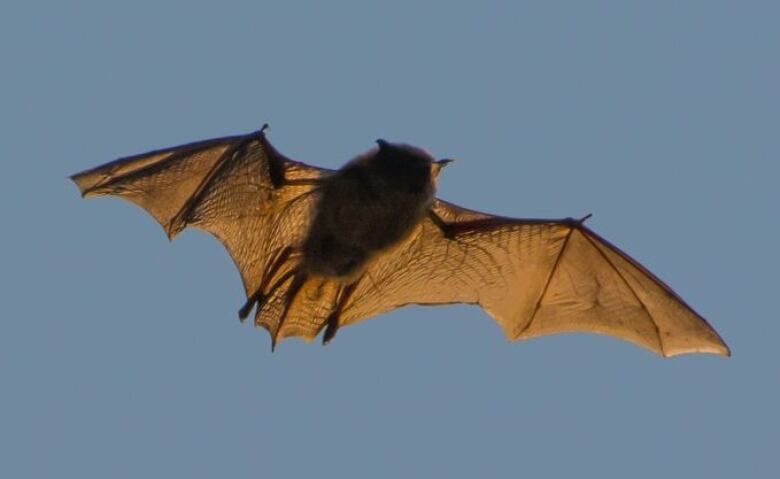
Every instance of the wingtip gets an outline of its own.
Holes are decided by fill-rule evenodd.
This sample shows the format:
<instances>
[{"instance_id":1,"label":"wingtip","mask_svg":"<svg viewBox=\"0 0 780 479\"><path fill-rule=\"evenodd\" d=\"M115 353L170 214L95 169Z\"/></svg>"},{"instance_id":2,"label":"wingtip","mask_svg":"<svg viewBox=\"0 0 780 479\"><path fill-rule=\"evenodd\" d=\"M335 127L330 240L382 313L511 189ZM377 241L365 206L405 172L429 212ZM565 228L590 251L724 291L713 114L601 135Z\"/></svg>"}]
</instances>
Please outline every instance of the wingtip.
<instances>
[{"instance_id":1,"label":"wingtip","mask_svg":"<svg viewBox=\"0 0 780 479\"><path fill-rule=\"evenodd\" d=\"M720 347L720 352L719 354L725 357L729 358L732 356L732 352L730 348L723 339L717 331L713 328L711 328L714 334L717 339L718 346Z\"/></svg>"},{"instance_id":2,"label":"wingtip","mask_svg":"<svg viewBox=\"0 0 780 479\"><path fill-rule=\"evenodd\" d=\"M718 338L720 341L718 345L718 350L716 354L720 355L724 357L729 358L732 356L732 352L729 346L720 338Z\"/></svg>"},{"instance_id":3,"label":"wingtip","mask_svg":"<svg viewBox=\"0 0 780 479\"><path fill-rule=\"evenodd\" d=\"M707 327L706 339L702 337L703 346L699 352L713 354L729 358L732 354L730 347L726 343L720 335L705 319L704 321Z\"/></svg>"},{"instance_id":4,"label":"wingtip","mask_svg":"<svg viewBox=\"0 0 780 479\"><path fill-rule=\"evenodd\" d=\"M99 196L92 193L102 185L106 178L106 175L96 172L100 167L83 171L69 176L68 179L76 185L82 198L86 198L92 196Z\"/></svg>"},{"instance_id":5,"label":"wingtip","mask_svg":"<svg viewBox=\"0 0 780 479\"><path fill-rule=\"evenodd\" d=\"M693 347L662 352L660 355L666 358L676 357L677 356L691 354L708 354L721 356L729 359L732 355L731 349L718 337L718 341L713 341L706 344L697 345Z\"/></svg>"},{"instance_id":6,"label":"wingtip","mask_svg":"<svg viewBox=\"0 0 780 479\"><path fill-rule=\"evenodd\" d=\"M67 179L74 183L79 191L80 195L82 198L86 197L88 190L80 179L84 176L84 172L80 173L73 174L68 176Z\"/></svg>"}]
</instances>

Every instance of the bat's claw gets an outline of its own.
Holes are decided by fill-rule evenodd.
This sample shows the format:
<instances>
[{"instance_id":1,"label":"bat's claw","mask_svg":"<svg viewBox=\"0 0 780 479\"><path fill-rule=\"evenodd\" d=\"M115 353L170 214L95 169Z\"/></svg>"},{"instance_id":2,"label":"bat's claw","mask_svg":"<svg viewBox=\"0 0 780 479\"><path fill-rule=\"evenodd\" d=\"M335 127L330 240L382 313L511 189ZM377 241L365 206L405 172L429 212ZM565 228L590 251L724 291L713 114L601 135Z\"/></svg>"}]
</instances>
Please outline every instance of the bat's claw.
<instances>
[{"instance_id":1,"label":"bat's claw","mask_svg":"<svg viewBox=\"0 0 780 479\"><path fill-rule=\"evenodd\" d=\"M263 298L261 295L256 294L249 297L246 302L241 308L238 313L239 318L242 323L249 315L255 305L258 304L258 308L262 304Z\"/></svg>"},{"instance_id":2,"label":"bat's claw","mask_svg":"<svg viewBox=\"0 0 780 479\"><path fill-rule=\"evenodd\" d=\"M584 224L585 220L586 221L593 216L590 212L589 214L588 214L581 218L577 219L570 217L566 218L563 222L573 227L578 227Z\"/></svg>"},{"instance_id":3,"label":"bat's claw","mask_svg":"<svg viewBox=\"0 0 780 479\"><path fill-rule=\"evenodd\" d=\"M334 338L339 327L338 320L338 314L334 313L328 317L326 327L321 344L326 345Z\"/></svg>"}]
</instances>

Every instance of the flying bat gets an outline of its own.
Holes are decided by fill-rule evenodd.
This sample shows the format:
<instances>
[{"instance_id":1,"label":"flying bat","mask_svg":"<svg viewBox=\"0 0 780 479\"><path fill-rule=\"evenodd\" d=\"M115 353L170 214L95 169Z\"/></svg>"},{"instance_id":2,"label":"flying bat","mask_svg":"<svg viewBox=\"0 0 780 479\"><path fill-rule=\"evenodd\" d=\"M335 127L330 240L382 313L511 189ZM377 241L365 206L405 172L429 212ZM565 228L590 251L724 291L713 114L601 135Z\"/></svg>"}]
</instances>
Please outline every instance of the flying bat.
<instances>
[{"instance_id":1,"label":"flying bat","mask_svg":"<svg viewBox=\"0 0 780 479\"><path fill-rule=\"evenodd\" d=\"M436 160L423 148L381 140L334 172L287 158L269 143L264 128L249 134L212 139L123 158L72 176L83 196L117 195L144 208L162 225L170 240L188 225L211 233L223 243L240 272L248 301L238 311L242 321L254 311L254 323L270 332L272 348L285 337L299 337L309 342L323 332L323 345L332 340L339 328L408 304L430 305L460 303L478 304L496 321L510 341L558 333L581 332L605 334L626 340L664 356L693 353L731 354L715 330L664 283L635 260L585 226L583 219L514 219L469 210L435 197L439 173L450 160Z\"/></svg>"}]
</instances>

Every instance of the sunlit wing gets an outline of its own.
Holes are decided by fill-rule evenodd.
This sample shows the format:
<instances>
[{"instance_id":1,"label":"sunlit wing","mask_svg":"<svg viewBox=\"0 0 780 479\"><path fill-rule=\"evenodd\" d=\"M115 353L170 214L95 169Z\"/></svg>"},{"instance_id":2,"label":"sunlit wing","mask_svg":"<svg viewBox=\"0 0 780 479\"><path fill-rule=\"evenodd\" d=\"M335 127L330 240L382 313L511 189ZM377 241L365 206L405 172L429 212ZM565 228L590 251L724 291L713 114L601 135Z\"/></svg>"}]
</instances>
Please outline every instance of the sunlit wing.
<instances>
[{"instance_id":1,"label":"sunlit wing","mask_svg":"<svg viewBox=\"0 0 780 479\"><path fill-rule=\"evenodd\" d=\"M107 195L115 195L132 202L148 211L172 238L188 225L213 234L223 243L239 269L248 296L257 288L270 263L285 246L300 244L311 217L313 202L313 182L328 171L290 160L277 152L266 140L261 131L251 134L203 141L124 158L72 176L84 197Z\"/></svg>"},{"instance_id":2,"label":"sunlit wing","mask_svg":"<svg viewBox=\"0 0 780 479\"><path fill-rule=\"evenodd\" d=\"M441 228L429 220L424 221L407 240L376 260L367 270L342 314L341 324L350 324L407 304L477 303L498 322L508 339L514 340L567 332L584 332L605 334L626 340L664 356L700 352L729 355L728 348L709 324L678 297L670 288L637 262L576 220L528 220L504 218L471 211L437 200L432 209L450 228L454 235L447 239Z\"/></svg>"}]
</instances>

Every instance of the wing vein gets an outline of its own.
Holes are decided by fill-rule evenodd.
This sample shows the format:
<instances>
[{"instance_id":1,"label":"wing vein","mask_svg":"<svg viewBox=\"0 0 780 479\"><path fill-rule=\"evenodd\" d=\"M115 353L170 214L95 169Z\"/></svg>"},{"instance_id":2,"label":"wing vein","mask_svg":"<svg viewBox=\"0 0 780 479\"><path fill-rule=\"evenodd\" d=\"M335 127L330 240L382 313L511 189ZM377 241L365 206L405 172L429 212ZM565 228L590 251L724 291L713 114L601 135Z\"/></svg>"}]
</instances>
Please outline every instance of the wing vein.
<instances>
[{"instance_id":1,"label":"wing vein","mask_svg":"<svg viewBox=\"0 0 780 479\"><path fill-rule=\"evenodd\" d=\"M660 333L660 329L652 314L645 304L641 299L636 292L614 264L589 235L584 231L580 231L583 235L592 246L606 262L629 290L645 311L653 326L658 340L659 348L664 356L666 355L662 337Z\"/></svg>"},{"instance_id":2,"label":"wing vein","mask_svg":"<svg viewBox=\"0 0 780 479\"><path fill-rule=\"evenodd\" d=\"M574 228L570 227L569 231L566 236L554 263L551 269L542 292L537 300L533 311L529 320L523 328L518 334L518 337L528 330L532 324L541 305L541 303L545 296L552 280L559 265Z\"/></svg>"},{"instance_id":3,"label":"wing vein","mask_svg":"<svg viewBox=\"0 0 780 479\"><path fill-rule=\"evenodd\" d=\"M166 229L169 237L171 237L186 226L188 216L192 210L202 199L204 193L209 185L230 162L230 160L235 159L235 154L250 141L254 138L253 135L248 135L227 148L205 176L193 194L188 198L174 217L170 221Z\"/></svg>"},{"instance_id":4,"label":"wing vein","mask_svg":"<svg viewBox=\"0 0 780 479\"><path fill-rule=\"evenodd\" d=\"M157 168L163 163L170 163L213 147L221 142L233 140L239 136L233 136L195 142L172 148L164 148L137 155L127 156L71 176L72 180L76 181L76 178L109 168L120 168L124 165L133 163L155 155L162 155L157 159L130 171L119 172L118 176L114 176L110 173L104 173L102 178L90 186L85 188L81 192L83 196L98 189L111 186L120 181L143 176Z\"/></svg>"}]
</instances>

